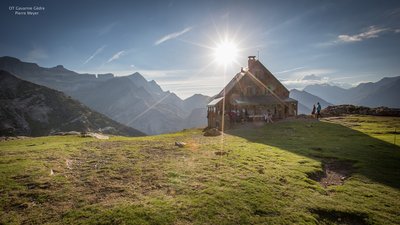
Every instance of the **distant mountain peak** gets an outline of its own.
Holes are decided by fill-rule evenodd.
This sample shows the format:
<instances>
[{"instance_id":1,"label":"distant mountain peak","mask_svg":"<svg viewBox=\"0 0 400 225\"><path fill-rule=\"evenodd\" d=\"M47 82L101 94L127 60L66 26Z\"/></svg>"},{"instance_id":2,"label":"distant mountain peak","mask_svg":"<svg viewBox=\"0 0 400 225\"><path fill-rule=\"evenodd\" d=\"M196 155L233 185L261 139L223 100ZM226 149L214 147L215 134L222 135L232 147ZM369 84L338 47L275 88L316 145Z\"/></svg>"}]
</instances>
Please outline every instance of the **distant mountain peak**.
<instances>
[{"instance_id":1,"label":"distant mountain peak","mask_svg":"<svg viewBox=\"0 0 400 225\"><path fill-rule=\"evenodd\" d=\"M295 89L291 89L290 92L305 92L307 91L301 90L294 88Z\"/></svg>"},{"instance_id":2,"label":"distant mountain peak","mask_svg":"<svg viewBox=\"0 0 400 225\"><path fill-rule=\"evenodd\" d=\"M137 82L142 82L140 83L147 82L145 83L149 82L144 78L145 77L138 72L136 72L132 74L127 76L129 78L132 80L136 81Z\"/></svg>"},{"instance_id":3,"label":"distant mountain peak","mask_svg":"<svg viewBox=\"0 0 400 225\"><path fill-rule=\"evenodd\" d=\"M0 56L0 61L4 61L2 60L7 61L11 61L20 62L22 61L17 58L9 56L2 56L1 58Z\"/></svg>"},{"instance_id":4,"label":"distant mountain peak","mask_svg":"<svg viewBox=\"0 0 400 225\"><path fill-rule=\"evenodd\" d=\"M148 134L157 134L181 130L184 128L206 126L206 106L210 99L208 96L198 94L189 99L184 101L175 94L170 91L163 91L155 80L148 80L138 72L125 76L116 77L111 74L85 74L73 72L69 72L62 65L50 68L41 67L33 63L27 63L11 57L0 59L0 68L11 73L24 80L49 87L63 92L87 105L97 111L109 116L113 119L127 125L132 126Z\"/></svg>"},{"instance_id":5,"label":"distant mountain peak","mask_svg":"<svg viewBox=\"0 0 400 225\"><path fill-rule=\"evenodd\" d=\"M77 75L78 73L75 72L65 68L63 65L58 65L56 66L48 69L48 70L53 72L60 73L64 74L65 73Z\"/></svg>"},{"instance_id":6,"label":"distant mountain peak","mask_svg":"<svg viewBox=\"0 0 400 225\"><path fill-rule=\"evenodd\" d=\"M62 65L58 65L52 68L50 68L51 70L60 71L70 71L68 70Z\"/></svg>"},{"instance_id":7,"label":"distant mountain peak","mask_svg":"<svg viewBox=\"0 0 400 225\"><path fill-rule=\"evenodd\" d=\"M210 98L212 97L201 94L193 94L193 95L188 97L183 101L188 101L192 99L201 99Z\"/></svg>"},{"instance_id":8,"label":"distant mountain peak","mask_svg":"<svg viewBox=\"0 0 400 225\"><path fill-rule=\"evenodd\" d=\"M141 78L145 79L142 74L138 73L140 72L136 72L130 75L127 76L130 77L136 77L134 78L138 77L136 78Z\"/></svg>"},{"instance_id":9,"label":"distant mountain peak","mask_svg":"<svg viewBox=\"0 0 400 225\"><path fill-rule=\"evenodd\" d=\"M194 97L210 97L202 94L195 94L191 96Z\"/></svg>"},{"instance_id":10,"label":"distant mountain peak","mask_svg":"<svg viewBox=\"0 0 400 225\"><path fill-rule=\"evenodd\" d=\"M0 68L7 71L12 73L13 74L17 74L16 71L26 70L32 73L33 70L36 70L40 67L35 63L27 62L23 62L17 58L8 56L2 56L4 57L0 57Z\"/></svg>"},{"instance_id":11,"label":"distant mountain peak","mask_svg":"<svg viewBox=\"0 0 400 225\"><path fill-rule=\"evenodd\" d=\"M367 82L361 83L354 87L347 89L333 85L325 86L320 84L310 85L305 87L304 90L312 94L320 97L326 100L335 104L350 104L367 106L372 107L384 106L391 107L400 107L398 99L400 88L400 76L395 77L385 77L376 82Z\"/></svg>"},{"instance_id":12,"label":"distant mountain peak","mask_svg":"<svg viewBox=\"0 0 400 225\"><path fill-rule=\"evenodd\" d=\"M40 67L35 63L29 62L24 62L17 58L9 56L2 56L4 57L0 57L0 64L18 65L23 64L32 65L36 67Z\"/></svg>"}]
</instances>

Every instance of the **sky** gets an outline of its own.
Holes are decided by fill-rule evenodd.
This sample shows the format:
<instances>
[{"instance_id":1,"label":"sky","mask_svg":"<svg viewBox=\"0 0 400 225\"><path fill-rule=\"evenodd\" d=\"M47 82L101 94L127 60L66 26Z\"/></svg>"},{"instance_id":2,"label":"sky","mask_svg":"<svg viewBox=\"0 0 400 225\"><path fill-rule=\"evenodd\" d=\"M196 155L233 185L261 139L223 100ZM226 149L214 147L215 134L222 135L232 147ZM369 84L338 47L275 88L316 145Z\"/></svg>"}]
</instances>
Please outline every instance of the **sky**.
<instances>
[{"instance_id":1,"label":"sky","mask_svg":"<svg viewBox=\"0 0 400 225\"><path fill-rule=\"evenodd\" d=\"M166 0L162 1L40 0L33 1L21 0L3 0L0 4L0 24L2 31L0 37L0 56L11 56L46 67L61 65L68 69L83 73L114 73L117 77L139 72L148 80L154 80L165 90L171 91L183 98L199 93L211 96L217 94L241 68L247 66L247 56L252 55L259 56L259 60L289 89L296 88L301 89L310 84L327 83L348 88L364 82L375 82L384 77L400 76L400 1L367 1L336 0L260 1L191 0L182 1ZM225 40L235 44L239 50L235 62L222 65L215 60L215 47ZM35 7L43 7L43 10L16 10L16 7ZM38 15L19 15L15 14L24 11L35 11Z\"/></svg>"}]
</instances>

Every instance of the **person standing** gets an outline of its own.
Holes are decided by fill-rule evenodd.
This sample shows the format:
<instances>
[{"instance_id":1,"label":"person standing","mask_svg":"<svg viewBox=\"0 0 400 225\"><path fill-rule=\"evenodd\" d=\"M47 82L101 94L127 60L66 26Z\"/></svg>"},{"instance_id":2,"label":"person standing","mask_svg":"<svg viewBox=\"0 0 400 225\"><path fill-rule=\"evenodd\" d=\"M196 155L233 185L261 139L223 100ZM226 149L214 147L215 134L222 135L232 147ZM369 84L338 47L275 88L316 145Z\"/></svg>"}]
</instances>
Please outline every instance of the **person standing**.
<instances>
[{"instance_id":1,"label":"person standing","mask_svg":"<svg viewBox=\"0 0 400 225\"><path fill-rule=\"evenodd\" d=\"M316 107L314 103L313 108L311 113L313 118L315 118L316 108Z\"/></svg>"},{"instance_id":2,"label":"person standing","mask_svg":"<svg viewBox=\"0 0 400 225\"><path fill-rule=\"evenodd\" d=\"M273 123L272 119L272 115L269 110L268 110L266 114L267 118L267 123Z\"/></svg>"},{"instance_id":3,"label":"person standing","mask_svg":"<svg viewBox=\"0 0 400 225\"><path fill-rule=\"evenodd\" d=\"M319 102L317 104L317 119L321 118L321 113L320 115L321 110L321 106Z\"/></svg>"}]
</instances>

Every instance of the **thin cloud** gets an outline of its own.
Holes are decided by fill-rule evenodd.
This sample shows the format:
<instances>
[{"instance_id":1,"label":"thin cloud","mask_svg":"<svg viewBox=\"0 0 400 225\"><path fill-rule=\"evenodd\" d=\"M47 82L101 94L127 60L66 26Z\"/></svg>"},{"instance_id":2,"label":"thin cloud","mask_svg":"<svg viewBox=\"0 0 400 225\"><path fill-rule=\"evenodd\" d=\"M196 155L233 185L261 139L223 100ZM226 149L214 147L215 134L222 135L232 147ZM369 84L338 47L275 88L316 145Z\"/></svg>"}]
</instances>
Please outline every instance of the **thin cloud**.
<instances>
[{"instance_id":1,"label":"thin cloud","mask_svg":"<svg viewBox=\"0 0 400 225\"><path fill-rule=\"evenodd\" d=\"M304 67L299 67L291 69L280 71L273 74L282 74L295 71L300 70L306 68Z\"/></svg>"},{"instance_id":2,"label":"thin cloud","mask_svg":"<svg viewBox=\"0 0 400 225\"><path fill-rule=\"evenodd\" d=\"M97 55L103 51L106 46L103 46L99 48L89 57L87 59L83 64L87 64L89 62Z\"/></svg>"},{"instance_id":3,"label":"thin cloud","mask_svg":"<svg viewBox=\"0 0 400 225\"><path fill-rule=\"evenodd\" d=\"M326 85L337 86L343 88L348 88L356 86L360 83L356 81L358 81L361 76L362 77L366 78L367 77L375 77L375 75L367 76L363 75L349 76L331 77L333 76L320 76L312 74L299 78L281 80L282 83L290 89L291 89L295 88L300 90L305 88L306 86L311 85L319 84L320 85Z\"/></svg>"},{"instance_id":4,"label":"thin cloud","mask_svg":"<svg viewBox=\"0 0 400 225\"><path fill-rule=\"evenodd\" d=\"M162 43L171 39L177 38L178 37L188 32L192 29L192 27L188 27L186 28L181 31L176 32L168 34L169 35L166 35L155 42L154 45L158 45Z\"/></svg>"},{"instance_id":5,"label":"thin cloud","mask_svg":"<svg viewBox=\"0 0 400 225\"><path fill-rule=\"evenodd\" d=\"M319 68L321 69L310 69L298 71L292 73L291 75L297 77L303 77L311 74L314 75L320 76L323 75L330 74L335 72L335 70L329 69Z\"/></svg>"},{"instance_id":6,"label":"thin cloud","mask_svg":"<svg viewBox=\"0 0 400 225\"><path fill-rule=\"evenodd\" d=\"M367 39L377 38L384 34L385 33L396 33L394 34L400 33L400 29L396 28L381 27L375 26L371 26L367 28L365 32L358 33L358 34L351 35L345 34L338 35L336 39L327 42L319 43L318 43L313 46L318 47L327 47L342 43L352 43L359 42L363 41Z\"/></svg>"},{"instance_id":7,"label":"thin cloud","mask_svg":"<svg viewBox=\"0 0 400 225\"><path fill-rule=\"evenodd\" d=\"M294 88L301 89L308 85L329 83L331 80L330 75L331 75L337 71L327 68L310 68L308 69L301 69L293 71L290 73L287 79L281 79L281 82L285 85L290 89Z\"/></svg>"},{"instance_id":8,"label":"thin cloud","mask_svg":"<svg viewBox=\"0 0 400 225\"><path fill-rule=\"evenodd\" d=\"M108 63L109 63L120 58L121 56L125 54L125 51L123 50L121 51L120 51L113 55L107 62Z\"/></svg>"},{"instance_id":9,"label":"thin cloud","mask_svg":"<svg viewBox=\"0 0 400 225\"><path fill-rule=\"evenodd\" d=\"M307 75L303 76L302 80L315 80L313 81L317 80L321 80L322 78L321 77L314 74L309 74L311 75Z\"/></svg>"},{"instance_id":10,"label":"thin cloud","mask_svg":"<svg viewBox=\"0 0 400 225\"><path fill-rule=\"evenodd\" d=\"M286 80L281 80L282 83L290 89L296 88L297 89L302 89L307 86L309 85L320 84L326 84L330 82L330 79L327 77L321 77L321 79L315 80L301 79L303 78L298 79Z\"/></svg>"},{"instance_id":11,"label":"thin cloud","mask_svg":"<svg viewBox=\"0 0 400 225\"><path fill-rule=\"evenodd\" d=\"M370 26L366 31L358 34L353 35L349 35L345 34L339 35L337 41L342 42L358 42L362 41L366 39L377 38L381 33L386 31L390 29L386 28L383 28L375 26Z\"/></svg>"}]
</instances>

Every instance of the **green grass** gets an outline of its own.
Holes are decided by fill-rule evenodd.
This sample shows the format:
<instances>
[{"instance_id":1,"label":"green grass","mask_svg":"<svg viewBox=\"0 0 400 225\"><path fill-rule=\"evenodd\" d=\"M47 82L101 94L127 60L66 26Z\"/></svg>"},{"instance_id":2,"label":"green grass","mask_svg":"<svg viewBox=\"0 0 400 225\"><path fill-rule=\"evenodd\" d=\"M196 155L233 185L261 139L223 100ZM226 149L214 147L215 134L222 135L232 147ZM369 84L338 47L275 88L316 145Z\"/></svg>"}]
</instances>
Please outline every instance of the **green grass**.
<instances>
[{"instance_id":1,"label":"green grass","mask_svg":"<svg viewBox=\"0 0 400 225\"><path fill-rule=\"evenodd\" d=\"M319 121L292 121L270 124L260 127L231 130L222 137L204 137L200 130L189 130L172 134L136 138L112 137L108 140L99 140L72 136L31 138L0 142L0 223L9 224L227 224L397 224L400 219L400 139L394 144L394 129L400 130L400 118L361 116L336 117ZM341 185L324 187L319 183L309 178L310 174L322 171L322 162L333 159L341 161L352 162L354 169L352 175ZM183 148L174 147L174 141L183 141L188 144Z\"/></svg>"}]
</instances>

